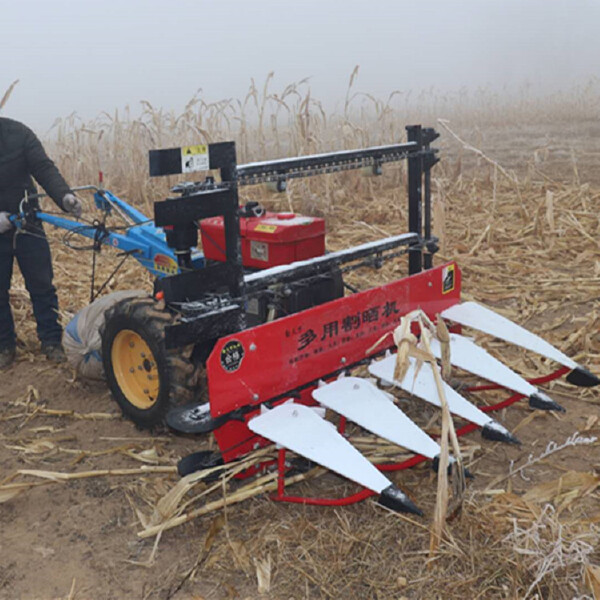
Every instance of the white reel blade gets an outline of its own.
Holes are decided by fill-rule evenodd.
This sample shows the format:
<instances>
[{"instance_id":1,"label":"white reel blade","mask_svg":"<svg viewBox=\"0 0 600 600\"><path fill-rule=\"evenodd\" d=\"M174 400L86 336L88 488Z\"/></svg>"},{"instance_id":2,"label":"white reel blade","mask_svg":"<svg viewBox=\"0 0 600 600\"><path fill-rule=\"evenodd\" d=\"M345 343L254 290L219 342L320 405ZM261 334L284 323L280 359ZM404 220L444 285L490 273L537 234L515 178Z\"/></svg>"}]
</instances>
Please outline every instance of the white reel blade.
<instances>
[{"instance_id":1,"label":"white reel blade","mask_svg":"<svg viewBox=\"0 0 600 600\"><path fill-rule=\"evenodd\" d=\"M441 404L431 364L423 363L417 373L416 366L417 360L409 356L410 366L402 382L395 381L393 377L396 360L396 356L392 355L379 361L373 362L369 367L370 373L378 378L391 381L404 390L440 408ZM443 388L450 412L481 427L483 436L494 440L518 443L512 434L459 394L443 381Z\"/></svg>"},{"instance_id":2,"label":"white reel blade","mask_svg":"<svg viewBox=\"0 0 600 600\"><path fill-rule=\"evenodd\" d=\"M407 496L398 489L337 431L333 425L319 416L309 407L288 401L249 420L248 425L251 431L276 443L379 494L379 502L393 509L422 514Z\"/></svg>"},{"instance_id":3,"label":"white reel blade","mask_svg":"<svg viewBox=\"0 0 600 600\"><path fill-rule=\"evenodd\" d=\"M530 405L535 408L564 411L562 407L523 378L469 339L461 335L455 334L450 334L450 361L453 365L529 398ZM439 359L441 358L441 343L436 339L432 339L430 343L433 354Z\"/></svg>"},{"instance_id":4,"label":"white reel blade","mask_svg":"<svg viewBox=\"0 0 600 600\"><path fill-rule=\"evenodd\" d=\"M291 402L279 405L250 420L248 424L250 430L264 437L373 491L379 493L392 483L379 471L335 429L333 425L316 414L309 407Z\"/></svg>"},{"instance_id":5,"label":"white reel blade","mask_svg":"<svg viewBox=\"0 0 600 600\"><path fill-rule=\"evenodd\" d=\"M436 384L431 365L423 363L417 374L416 371L416 360L410 356L410 366L402 382L395 381L393 377L396 361L396 356L392 355L369 365L369 372L376 377L392 381L404 390L436 406L441 407ZM460 395L443 381L443 386L449 409L452 413L480 426L487 424L492 419Z\"/></svg>"},{"instance_id":6,"label":"white reel blade","mask_svg":"<svg viewBox=\"0 0 600 600\"><path fill-rule=\"evenodd\" d=\"M396 406L388 396L369 381L356 377L344 377L314 390L312 394L313 398L322 405L343 416L374 434L395 444L431 459L437 457L440 453L440 446L433 440Z\"/></svg>"},{"instance_id":7,"label":"white reel blade","mask_svg":"<svg viewBox=\"0 0 600 600\"><path fill-rule=\"evenodd\" d=\"M474 302L466 302L449 307L441 313L442 317L468 327L473 328L551 359L572 370L566 378L572 384L584 387L591 387L600 384L600 379L583 367L578 364L548 342L488 308Z\"/></svg>"},{"instance_id":8,"label":"white reel blade","mask_svg":"<svg viewBox=\"0 0 600 600\"><path fill-rule=\"evenodd\" d=\"M483 332L551 359L573 370L579 366L575 362L549 343L515 323L484 306L474 302L466 302L452 306L441 313L442 317L463 325Z\"/></svg>"}]
</instances>

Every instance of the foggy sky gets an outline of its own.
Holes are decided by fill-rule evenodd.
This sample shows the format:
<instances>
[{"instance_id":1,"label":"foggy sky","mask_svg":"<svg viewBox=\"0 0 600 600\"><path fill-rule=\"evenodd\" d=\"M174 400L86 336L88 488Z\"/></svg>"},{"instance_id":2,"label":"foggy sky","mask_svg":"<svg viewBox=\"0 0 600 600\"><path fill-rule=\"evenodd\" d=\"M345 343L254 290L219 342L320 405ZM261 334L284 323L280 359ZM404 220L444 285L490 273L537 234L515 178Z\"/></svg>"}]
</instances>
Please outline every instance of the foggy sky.
<instances>
[{"instance_id":1,"label":"foggy sky","mask_svg":"<svg viewBox=\"0 0 600 600\"><path fill-rule=\"evenodd\" d=\"M158 106L180 110L200 87L208 101L229 97L243 98L252 76L260 85L270 71L275 71L274 90L309 76L314 97L341 104L353 66L361 65L357 89L382 97L394 90L416 90L433 86L439 90L456 90L462 86L517 87L527 81L537 93L566 88L600 74L600 2L596 0L362 0L0 0L0 95L14 79L21 79L2 114L25 122L44 135L56 117L64 117L74 111L86 119L128 104L135 108L143 98Z\"/></svg>"}]
</instances>

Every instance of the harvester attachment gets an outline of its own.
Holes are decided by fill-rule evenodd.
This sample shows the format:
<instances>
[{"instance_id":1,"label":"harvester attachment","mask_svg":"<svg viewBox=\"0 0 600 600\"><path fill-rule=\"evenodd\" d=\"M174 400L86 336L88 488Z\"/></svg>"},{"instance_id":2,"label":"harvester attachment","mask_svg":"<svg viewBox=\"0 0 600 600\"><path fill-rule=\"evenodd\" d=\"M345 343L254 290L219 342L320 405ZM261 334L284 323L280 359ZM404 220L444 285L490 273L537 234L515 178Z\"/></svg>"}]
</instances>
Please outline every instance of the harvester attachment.
<instances>
[{"instance_id":1,"label":"harvester attachment","mask_svg":"<svg viewBox=\"0 0 600 600\"><path fill-rule=\"evenodd\" d=\"M349 479L378 494L380 504L395 510L422 515L422 511L400 490L396 487L334 428L331 423L320 417L312 408L292 402L287 402L265 412L247 422L250 430L316 463Z\"/></svg>"},{"instance_id":2,"label":"harvester attachment","mask_svg":"<svg viewBox=\"0 0 600 600\"><path fill-rule=\"evenodd\" d=\"M483 332L551 359L571 370L566 379L572 384L583 387L590 387L600 384L600 379L568 357L543 339L504 317L485 307L474 302L466 302L452 306L441 313L442 317L460 324Z\"/></svg>"},{"instance_id":3,"label":"harvester attachment","mask_svg":"<svg viewBox=\"0 0 600 600\"><path fill-rule=\"evenodd\" d=\"M536 382L548 382L569 372L567 381L584 387L599 384L600 380L550 344L489 309L472 302L460 303L462 274L454 262L433 267L432 259L438 245L431 231L430 170L437 161L436 150L429 146L437 137L435 130L412 126L407 129L407 143L237 166L233 142L156 151L151 157L151 174L160 175L186 172L190 153L199 152L192 164L221 172L221 182L198 182L182 187L181 196L155 204L155 223L168 231L167 241L177 256L179 273L155 282L154 299L140 299L119 306L108 315L103 334L103 352L108 382L124 412L140 426L153 427L164 422L185 433L213 433L220 451L195 453L180 463L181 474L233 461L271 443L279 444L277 500L323 505L345 505L377 494L381 505L421 515L415 504L382 473L404 469L427 459L438 462L441 447L399 409L391 396L368 380L347 375L369 363L370 374L440 408L444 396L450 412L470 422L456 431L457 436L479 427L484 438L519 444L511 432L491 417L490 413L526 397L532 409L563 410L559 404L458 332L460 326L472 328L533 351L561 364L562 368ZM408 160L408 232L330 253L302 252L295 239L284 242L295 258L281 262L274 261L284 237L279 237L284 223L305 227L303 217L287 214L271 221L255 222L240 212L238 186L270 182L283 189L289 179L368 167L378 173L382 164L401 160ZM364 490L345 498L309 498L284 495L288 450L364 486ZM451 364L492 383L483 389L502 388L515 394L494 406L478 407L438 377L435 361L442 356L442 344L428 337L438 317L451 324L449 336L439 322L440 337ZM416 454L408 459L375 466L344 437L345 420ZM371 289L358 289L346 278L357 269L375 268L402 255L408 258L408 276ZM220 233L221 259L198 270L192 256L198 241L198 222L210 220ZM389 352L406 341L416 345L419 332L428 352L413 347L407 364ZM242 244L252 259L265 261L263 270L244 272ZM419 313L419 320L408 320L400 343L389 336L410 313ZM246 476L274 466L271 458L239 475ZM327 408L340 416L339 430L322 416ZM245 219L243 229L256 237L242 240L240 219ZM199 399L208 391L201 404L182 405ZM395 377L397 360L405 369ZM460 463L458 454L449 462Z\"/></svg>"}]
</instances>

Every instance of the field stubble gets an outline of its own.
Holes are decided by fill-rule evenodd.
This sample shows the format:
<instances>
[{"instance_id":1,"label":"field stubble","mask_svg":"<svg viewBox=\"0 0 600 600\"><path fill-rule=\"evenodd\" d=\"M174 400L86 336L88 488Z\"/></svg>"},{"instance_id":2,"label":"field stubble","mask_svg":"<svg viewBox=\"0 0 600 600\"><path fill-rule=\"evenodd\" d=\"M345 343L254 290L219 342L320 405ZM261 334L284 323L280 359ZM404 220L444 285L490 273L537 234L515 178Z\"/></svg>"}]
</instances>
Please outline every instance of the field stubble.
<instances>
[{"instance_id":1,"label":"field stubble","mask_svg":"<svg viewBox=\"0 0 600 600\"><path fill-rule=\"evenodd\" d=\"M598 391L577 391L562 383L551 384L549 392L568 408L566 415L539 414L519 405L499 417L524 440L520 449L482 442L474 433L460 442L474 475L460 514L448 524L447 537L435 557L428 557L430 519L435 499L435 477L420 467L397 475L396 480L428 513L421 521L390 513L368 501L352 507L332 509L273 504L265 494L202 517L150 539L137 539L136 532L186 510L197 508L205 501L198 486L167 506L163 499L178 481L171 469L177 458L205 443L169 435L150 437L119 418L104 386L75 380L67 368L57 369L39 361L30 306L21 280L17 277L11 294L20 338L19 361L0 392L0 449L6 477L0 482L3 560L0 569L0 597L145 598L593 598L600 585L599 517ZM165 195L172 181L147 179L148 148L236 139L241 161L393 142L403 139L403 125L416 121L441 130L441 161L433 173L434 226L442 246L436 262L455 258L463 271L464 297L482 301L541 335L596 373L600 372L600 264L598 94L595 83L570 95L558 95L541 104L523 97L512 102L484 92L421 103L403 94L401 107L354 92L354 73L343 114L328 116L304 84L292 85L278 94L252 86L245 101L207 104L197 97L177 117L146 104L141 118L105 114L93 123L80 124L74 116L57 124L52 153L72 185L94 182L98 169L104 170L108 188L150 214L152 201ZM405 169L402 165L386 167L381 178L365 178L355 173L293 181L285 194L275 195L262 188L242 189L242 199L259 199L270 208L325 216L330 250L406 231ZM55 255L56 278L64 321L88 302L90 255L63 248L58 232L49 232ZM483 345L526 376L548 371L547 361L484 339ZM344 494L354 487L330 474L297 484L308 495ZM108 289L147 288L151 281L131 262L117 276ZM23 468L65 473L110 470L106 475L61 481L15 473ZM404 274L404 266L387 265L379 273L362 272L353 283L367 285ZM111 271L117 259L104 249L100 258L100 279ZM233 495L235 486L222 485L209 499ZM419 406L415 417L423 424L433 415ZM440 424L433 418L428 425L434 433Z\"/></svg>"}]
</instances>

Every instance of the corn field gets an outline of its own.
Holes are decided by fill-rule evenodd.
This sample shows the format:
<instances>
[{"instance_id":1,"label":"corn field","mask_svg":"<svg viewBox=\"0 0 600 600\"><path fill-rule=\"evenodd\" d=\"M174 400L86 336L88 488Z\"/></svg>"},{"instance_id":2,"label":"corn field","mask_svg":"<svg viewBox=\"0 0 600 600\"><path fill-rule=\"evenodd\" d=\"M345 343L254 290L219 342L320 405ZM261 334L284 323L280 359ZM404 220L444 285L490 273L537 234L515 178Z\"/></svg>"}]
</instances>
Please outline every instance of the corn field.
<instances>
[{"instance_id":1,"label":"corn field","mask_svg":"<svg viewBox=\"0 0 600 600\"><path fill-rule=\"evenodd\" d=\"M212 443L166 435L148 436L119 417L106 389L40 362L31 309L21 278L14 277L11 298L19 335L19 361L0 390L0 455L5 466L0 483L0 521L7 543L1 541L0 597L113 598L349 598L404 599L423 598L600 599L600 398L596 390L576 390L557 381L550 389L569 410L565 415L551 415L517 406L501 417L524 441L523 447L499 448L470 435L461 445L467 466L476 476L435 557L428 556L430 516L417 520L383 510L370 503L334 509L275 504L268 499L269 480L254 490L236 487L234 478L207 490L179 483L173 468L178 458ZM486 89L453 93L396 91L383 100L361 92L356 68L339 111L329 114L304 80L273 92L271 75L260 85L252 81L245 98L206 103L199 94L178 115L142 101L139 109L114 110L84 123L75 114L55 121L45 145L71 186L95 183L102 170L107 188L152 216L152 202L165 197L178 178L148 178L149 149L235 140L239 163L404 141L405 125L418 123L438 129L441 161L432 172L434 234L441 240L436 262L455 258L463 271L463 298L480 300L544 337L595 373L600 373L600 84L595 80L574 90L540 99L526 89L506 96ZM264 187L243 188L242 200L259 200L270 208L326 217L328 249L334 250L407 231L405 165L385 167L381 178L348 173L294 181L279 195ZM50 231L63 322L89 301L90 255L63 247L60 233ZM399 474L403 489L416 494L429 516L435 504L435 478L420 468ZM350 483L322 473L296 484L307 495L347 494ZM550 370L547 361L514 348L502 360L528 377ZM107 289L151 288L150 278L129 262ZM99 277L108 275L118 260L106 248L99 259ZM375 276L388 281L404 273L403 268L390 263ZM195 516L166 531L183 511ZM438 433L441 423L431 418L427 432ZM10 89L0 105L9 117ZM483 402L498 401L497 391L486 393ZM489 339L484 345L492 354L500 348ZM227 505L230 496L247 500ZM360 277L372 285L370 273Z\"/></svg>"}]
</instances>

